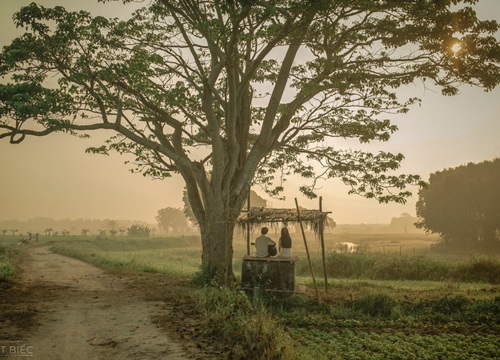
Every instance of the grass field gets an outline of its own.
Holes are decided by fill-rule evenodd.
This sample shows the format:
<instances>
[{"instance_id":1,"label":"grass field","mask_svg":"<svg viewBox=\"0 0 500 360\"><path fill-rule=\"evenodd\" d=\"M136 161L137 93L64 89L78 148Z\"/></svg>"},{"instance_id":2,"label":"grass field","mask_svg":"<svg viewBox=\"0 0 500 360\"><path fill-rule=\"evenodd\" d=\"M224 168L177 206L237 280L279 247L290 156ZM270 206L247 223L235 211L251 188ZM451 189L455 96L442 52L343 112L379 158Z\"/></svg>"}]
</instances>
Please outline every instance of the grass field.
<instances>
[{"instance_id":1,"label":"grass field","mask_svg":"<svg viewBox=\"0 0 500 360\"><path fill-rule=\"evenodd\" d=\"M206 321L206 336L213 336L230 344L235 342L230 358L328 359L495 359L500 353L499 337L500 333L500 262L496 259L479 258L474 255L450 258L432 254L429 246L436 240L421 234L380 234L372 235L340 234L336 235L326 234L326 246L330 261L335 265L328 282L328 293L323 288L320 243L312 234L308 242L320 291L321 305L316 299L302 239L294 236L294 252L300 259L296 268L296 281L298 293L287 298L278 298L264 295L256 306L240 291L228 289L200 290L197 296ZM199 270L201 254L200 239L194 236L139 239L115 237L103 240L75 236L66 238L40 237L40 244L49 243L56 252L74 257L108 268L128 268L143 271L192 276ZM382 277L389 272L384 265L398 273L404 273L402 266L408 268L414 266L422 272L431 266L438 266L427 275L431 279L411 280L387 280L369 277L378 271ZM453 278L438 281L432 278L435 269L442 269L455 276L460 271L467 273L482 271L488 274L487 281L460 281ZM239 278L242 257L246 252L246 242L241 235L235 239L234 271ZM361 253L339 254L334 252L336 241L366 245ZM343 276L333 270L355 264L370 270L364 275ZM20 249L15 238L5 236L0 242L6 249ZM12 267L5 255L0 254L0 260Z\"/></svg>"},{"instance_id":2,"label":"grass field","mask_svg":"<svg viewBox=\"0 0 500 360\"><path fill-rule=\"evenodd\" d=\"M201 259L201 242L198 236L179 236L146 238L110 237L105 240L99 240L92 236L47 237L41 235L38 242L43 243L54 242L54 248L57 252L78 258L99 265L104 265L112 267L126 267L167 273L191 275L198 270ZM376 234L372 235L338 234L325 233L325 249L328 254L336 248L336 243L343 242L351 242L361 245L365 251L376 252L383 252L385 247L386 253L420 254L428 252L430 243L434 243L437 239L421 234ZM238 277L241 270L241 259L246 253L248 247L242 233L235 235L234 244L234 271ZM298 272L299 276L309 274L307 263L304 242L300 234L292 234L294 238L293 252L303 260ZM321 268L321 247L319 239L313 234L307 234L306 239L311 256L317 267ZM18 243L20 237L0 236L0 244L10 245ZM270 233L271 238L277 239L278 233ZM255 249L251 247L252 255Z\"/></svg>"}]
</instances>

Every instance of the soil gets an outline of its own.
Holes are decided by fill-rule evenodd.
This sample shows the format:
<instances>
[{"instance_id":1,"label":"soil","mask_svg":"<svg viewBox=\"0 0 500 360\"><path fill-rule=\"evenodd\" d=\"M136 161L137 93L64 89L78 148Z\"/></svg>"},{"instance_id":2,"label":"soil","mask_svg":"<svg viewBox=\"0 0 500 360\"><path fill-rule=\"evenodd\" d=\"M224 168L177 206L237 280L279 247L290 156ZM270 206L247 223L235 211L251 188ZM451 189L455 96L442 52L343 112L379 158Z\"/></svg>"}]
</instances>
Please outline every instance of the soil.
<instances>
[{"instance_id":1,"label":"soil","mask_svg":"<svg viewBox=\"0 0 500 360\"><path fill-rule=\"evenodd\" d=\"M191 297L193 290L186 279L164 275L125 271L115 271L105 270L75 259L52 253L48 246L30 248L26 257L21 263L20 275L13 281L0 280L0 358L17 358L22 355L37 359L68 359L75 360L86 359L216 359L224 357L219 345L210 343L203 338L200 325L200 315Z\"/></svg>"}]
</instances>

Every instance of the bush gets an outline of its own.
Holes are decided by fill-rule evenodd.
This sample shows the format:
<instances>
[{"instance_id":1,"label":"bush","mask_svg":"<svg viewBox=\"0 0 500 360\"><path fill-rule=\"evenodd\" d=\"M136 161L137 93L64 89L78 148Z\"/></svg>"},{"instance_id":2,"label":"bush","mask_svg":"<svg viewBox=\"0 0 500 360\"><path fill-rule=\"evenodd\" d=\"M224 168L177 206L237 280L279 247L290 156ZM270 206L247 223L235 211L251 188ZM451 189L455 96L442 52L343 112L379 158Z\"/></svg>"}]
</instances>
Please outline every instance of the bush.
<instances>
[{"instance_id":1,"label":"bush","mask_svg":"<svg viewBox=\"0 0 500 360\"><path fill-rule=\"evenodd\" d=\"M137 224L135 224L128 228L127 231L128 236L133 237L149 237L151 231L148 226L144 226Z\"/></svg>"},{"instance_id":2,"label":"bush","mask_svg":"<svg viewBox=\"0 0 500 360\"><path fill-rule=\"evenodd\" d=\"M483 258L476 258L466 263L460 264L455 271L454 275L456 279L461 281L476 282L485 282L489 283L496 284L500 283L500 262L493 259Z\"/></svg>"},{"instance_id":3,"label":"bush","mask_svg":"<svg viewBox=\"0 0 500 360\"><path fill-rule=\"evenodd\" d=\"M364 277L372 270L376 260L377 254L370 254L361 252L349 253L341 253L331 252L327 258L327 272L331 277L338 278L360 278Z\"/></svg>"},{"instance_id":4,"label":"bush","mask_svg":"<svg viewBox=\"0 0 500 360\"><path fill-rule=\"evenodd\" d=\"M468 323L476 325L479 324L500 324L500 297L496 297L492 299L475 300L462 295L449 295L441 298L424 300L418 301L407 306L404 310L405 315L428 320L439 323L460 322Z\"/></svg>"},{"instance_id":5,"label":"bush","mask_svg":"<svg viewBox=\"0 0 500 360\"><path fill-rule=\"evenodd\" d=\"M200 265L199 271L198 271L194 274L192 279L192 283L199 286L211 285L212 286L217 284L218 280L217 276L216 269L215 267L208 265Z\"/></svg>"},{"instance_id":6,"label":"bush","mask_svg":"<svg viewBox=\"0 0 500 360\"><path fill-rule=\"evenodd\" d=\"M381 258L375 263L369 278L384 280L432 280L437 281L449 278L450 269L450 265L443 262L439 262L422 256L412 256L414 257L389 255Z\"/></svg>"},{"instance_id":7,"label":"bush","mask_svg":"<svg viewBox=\"0 0 500 360\"><path fill-rule=\"evenodd\" d=\"M449 316L456 314L462 314L466 308L471 302L468 298L463 295L458 295L454 296L450 296L436 300L431 301L431 308L433 312Z\"/></svg>"},{"instance_id":8,"label":"bush","mask_svg":"<svg viewBox=\"0 0 500 360\"><path fill-rule=\"evenodd\" d=\"M0 260L0 276L10 276L14 274L15 270L14 266L12 264L5 262L1 257Z\"/></svg>"},{"instance_id":9,"label":"bush","mask_svg":"<svg viewBox=\"0 0 500 360\"><path fill-rule=\"evenodd\" d=\"M9 259L9 256L8 251L5 247L1 246L0 247L0 276L2 277L9 276L13 275L15 271L15 267L14 266Z\"/></svg>"},{"instance_id":10,"label":"bush","mask_svg":"<svg viewBox=\"0 0 500 360\"><path fill-rule=\"evenodd\" d=\"M212 287L206 287L199 296L200 306L204 312L203 326L206 335L212 336L226 344L229 352L227 357L233 359L292 359L293 345L292 340L279 323L262 307L254 308L245 293L228 289L220 289Z\"/></svg>"},{"instance_id":11,"label":"bush","mask_svg":"<svg viewBox=\"0 0 500 360\"><path fill-rule=\"evenodd\" d=\"M388 295L383 293L368 293L363 295L357 299L353 301L353 308L367 315L374 317L384 317L388 318L391 317L396 316L395 309L397 302Z\"/></svg>"},{"instance_id":12,"label":"bush","mask_svg":"<svg viewBox=\"0 0 500 360\"><path fill-rule=\"evenodd\" d=\"M498 296L491 300L479 300L472 303L467 309L465 315L467 321L472 322L476 322L484 324L495 324L500 325L500 297Z\"/></svg>"}]
</instances>

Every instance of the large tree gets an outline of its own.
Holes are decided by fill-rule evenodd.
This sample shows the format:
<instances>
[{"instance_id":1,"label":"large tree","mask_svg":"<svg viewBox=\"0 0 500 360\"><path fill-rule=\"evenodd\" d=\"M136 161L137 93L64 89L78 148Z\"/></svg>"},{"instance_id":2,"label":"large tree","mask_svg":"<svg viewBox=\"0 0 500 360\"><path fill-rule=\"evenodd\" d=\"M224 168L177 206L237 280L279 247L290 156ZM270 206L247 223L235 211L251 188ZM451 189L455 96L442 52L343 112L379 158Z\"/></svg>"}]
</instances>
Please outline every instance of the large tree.
<instances>
[{"instance_id":1,"label":"large tree","mask_svg":"<svg viewBox=\"0 0 500 360\"><path fill-rule=\"evenodd\" d=\"M158 224L158 228L162 230L166 233L175 232L173 233L178 233L186 230L189 225L186 217L182 209L170 207L168 207L158 210L157 215L155 218Z\"/></svg>"},{"instance_id":2,"label":"large tree","mask_svg":"<svg viewBox=\"0 0 500 360\"><path fill-rule=\"evenodd\" d=\"M136 170L156 178L164 178L178 172L185 181L190 203L200 228L203 248L202 263L216 268L223 279L232 276L232 235L235 221L245 203L251 184L259 184L273 195L278 195L283 188L283 180L292 172L309 179L299 190L312 198L319 178L339 178L355 193L384 202L393 201L403 202L410 194L404 186L421 182L419 176L394 174L404 155L338 148L335 139L354 138L363 143L388 140L396 128L386 117L386 113L405 113L417 99L398 99L397 89L421 79L440 88L445 95L456 95L460 83L472 84L490 90L498 84L499 46L493 35L498 28L496 21L479 21L470 5L474 0L268 0L152 0L126 20L93 17L87 12L68 12L60 6L51 9L32 4L21 9L14 17L16 25L27 29L27 33L4 48L1 57L0 73L12 82L0 88L0 137L17 144L29 136L43 136L58 132L80 135L92 130L108 130L114 134L106 144L88 150L103 153L113 150L135 156Z\"/></svg>"},{"instance_id":3,"label":"large tree","mask_svg":"<svg viewBox=\"0 0 500 360\"><path fill-rule=\"evenodd\" d=\"M460 248L474 248L486 250L500 249L500 157L492 161L487 161L477 164L471 163L461 166L436 172L430 175L428 187L419 191L419 199L417 203L417 214L419 218L418 226L430 232L439 234L445 243L449 245L454 245Z\"/></svg>"}]
</instances>

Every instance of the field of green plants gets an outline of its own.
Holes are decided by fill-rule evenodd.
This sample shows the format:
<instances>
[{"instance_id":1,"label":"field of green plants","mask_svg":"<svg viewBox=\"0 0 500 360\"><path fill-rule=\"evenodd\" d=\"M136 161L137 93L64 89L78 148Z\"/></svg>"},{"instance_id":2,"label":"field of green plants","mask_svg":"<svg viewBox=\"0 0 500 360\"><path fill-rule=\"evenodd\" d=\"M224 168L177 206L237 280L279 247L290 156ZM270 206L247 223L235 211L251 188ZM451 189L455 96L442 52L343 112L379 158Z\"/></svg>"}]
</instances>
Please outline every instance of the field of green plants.
<instances>
[{"instance_id":1,"label":"field of green plants","mask_svg":"<svg viewBox=\"0 0 500 360\"><path fill-rule=\"evenodd\" d=\"M230 344L227 358L279 359L495 359L500 355L500 263L499 259L471 255L451 258L432 254L429 250L431 240L421 235L396 234L384 235L378 234L373 238L379 249L375 250L365 247L354 253L339 253L334 251L334 242L327 238L327 255L328 293L324 288L323 273L319 243L313 238L309 241L316 281L320 288L321 303L316 298L304 250L299 240L295 241L294 252L300 257L296 267L296 294L285 298L265 293L257 300L238 289L221 289L214 287L200 287L195 291L196 307L202 314L205 336ZM74 257L108 268L129 268L141 271L193 276L198 273L201 254L200 239L195 236L137 239L122 237L99 240L90 237L40 238L40 244L49 242L56 252ZM246 242L237 239L235 243L234 269L238 278L241 267L241 259L246 251ZM5 250L0 255L0 269L13 269ZM13 238L0 238L0 244L8 249L19 248ZM357 243L369 243L369 234L357 237ZM351 241L356 237L348 234L343 239L336 235L338 241Z\"/></svg>"}]
</instances>

